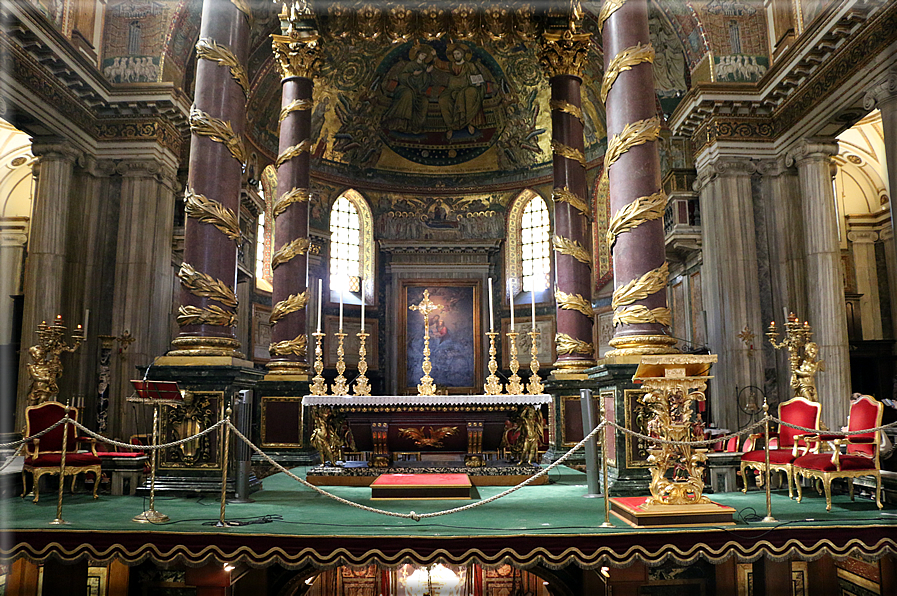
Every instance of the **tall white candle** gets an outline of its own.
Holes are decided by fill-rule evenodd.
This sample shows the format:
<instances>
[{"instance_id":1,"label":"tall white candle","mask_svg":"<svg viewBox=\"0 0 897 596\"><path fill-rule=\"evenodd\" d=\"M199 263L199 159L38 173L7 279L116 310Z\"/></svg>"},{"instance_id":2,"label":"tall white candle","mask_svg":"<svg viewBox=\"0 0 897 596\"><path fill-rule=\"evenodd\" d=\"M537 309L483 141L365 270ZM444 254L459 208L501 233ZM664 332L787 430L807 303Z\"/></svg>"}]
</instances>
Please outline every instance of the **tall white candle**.
<instances>
[{"instance_id":1,"label":"tall white candle","mask_svg":"<svg viewBox=\"0 0 897 596\"><path fill-rule=\"evenodd\" d=\"M535 331L536 329L536 325L535 302L535 289L534 287L531 293L531 304L532 330Z\"/></svg>"},{"instance_id":2,"label":"tall white candle","mask_svg":"<svg viewBox=\"0 0 897 596\"><path fill-rule=\"evenodd\" d=\"M494 325L493 302L492 277L488 278L488 292L489 312L490 328L490 332L494 332Z\"/></svg>"},{"instance_id":3,"label":"tall white candle","mask_svg":"<svg viewBox=\"0 0 897 596\"><path fill-rule=\"evenodd\" d=\"M339 288L339 333L343 333L343 308L344 304L343 299L343 290L341 280L339 282L338 280Z\"/></svg>"},{"instance_id":4,"label":"tall white candle","mask_svg":"<svg viewBox=\"0 0 897 596\"><path fill-rule=\"evenodd\" d=\"M322 309L322 279L319 279L318 290L318 306L317 329L317 333L321 333Z\"/></svg>"},{"instance_id":5,"label":"tall white candle","mask_svg":"<svg viewBox=\"0 0 897 596\"><path fill-rule=\"evenodd\" d=\"M513 292L509 292L510 310L510 332L514 332L514 299Z\"/></svg>"},{"instance_id":6,"label":"tall white candle","mask_svg":"<svg viewBox=\"0 0 897 596\"><path fill-rule=\"evenodd\" d=\"M361 332L365 332L365 297L364 280L362 277L361 282Z\"/></svg>"}]
</instances>

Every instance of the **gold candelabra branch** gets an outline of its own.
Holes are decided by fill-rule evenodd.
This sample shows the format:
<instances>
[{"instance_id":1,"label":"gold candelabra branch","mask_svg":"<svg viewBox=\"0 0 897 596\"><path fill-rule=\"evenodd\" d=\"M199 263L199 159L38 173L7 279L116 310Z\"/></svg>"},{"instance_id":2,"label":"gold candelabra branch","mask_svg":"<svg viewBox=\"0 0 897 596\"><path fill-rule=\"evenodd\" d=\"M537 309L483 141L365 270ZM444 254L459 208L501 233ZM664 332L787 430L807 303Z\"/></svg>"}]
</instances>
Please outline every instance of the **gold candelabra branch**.
<instances>
[{"instance_id":1,"label":"gold candelabra branch","mask_svg":"<svg viewBox=\"0 0 897 596\"><path fill-rule=\"evenodd\" d=\"M782 341L778 341L779 334L774 320L771 322L766 333L770 343L776 350L784 348L788 351L791 376L790 385L792 389L792 396L801 396L816 402L818 398L815 382L815 374L819 371L824 369L824 360L818 360L819 351L816 343L811 341L813 333L808 321L801 322L794 313L789 313L785 325L785 336Z\"/></svg>"},{"instance_id":2,"label":"gold candelabra branch","mask_svg":"<svg viewBox=\"0 0 897 596\"><path fill-rule=\"evenodd\" d=\"M322 374L324 367L322 357L323 353L322 346L322 338L326 335L319 331L312 334L315 338L316 342L315 355L315 359L313 367L316 373L312 380L313 381L310 387L310 393L313 395L327 395L327 386L324 378Z\"/></svg>"},{"instance_id":3,"label":"gold candelabra branch","mask_svg":"<svg viewBox=\"0 0 897 596\"><path fill-rule=\"evenodd\" d=\"M65 352L73 353L77 350L85 339L84 329L79 325L72 335L72 345L67 345L63 336L67 328L63 323L62 316L58 315L51 326L44 321L38 326L38 344L33 346L28 351L33 363L27 365L27 370L31 380L28 395L28 405L35 405L49 401L56 401L59 390L57 380L62 376L63 368L60 356Z\"/></svg>"},{"instance_id":4,"label":"gold candelabra branch","mask_svg":"<svg viewBox=\"0 0 897 596\"><path fill-rule=\"evenodd\" d=\"M495 339L498 333L493 331L485 333L489 338L490 343L489 352L490 360L489 358L488 369L490 373L484 385L484 391L486 395L501 395L503 390L502 385L496 373L498 366L496 360L496 354Z\"/></svg>"},{"instance_id":5,"label":"gold candelabra branch","mask_svg":"<svg viewBox=\"0 0 897 596\"><path fill-rule=\"evenodd\" d=\"M338 373L332 385L333 395L349 395L349 389L346 377L344 375L346 368L346 364L344 358L344 339L348 335L340 331L334 335L338 338L337 357L336 369Z\"/></svg>"},{"instance_id":6,"label":"gold candelabra branch","mask_svg":"<svg viewBox=\"0 0 897 596\"><path fill-rule=\"evenodd\" d=\"M359 374L354 385L354 395L367 396L371 395L371 388L366 373L368 366L366 360L366 340L369 335L363 330L356 334L359 339L359 361L357 366Z\"/></svg>"},{"instance_id":7,"label":"gold candelabra branch","mask_svg":"<svg viewBox=\"0 0 897 596\"><path fill-rule=\"evenodd\" d=\"M424 374L421 378L421 381L418 385L418 394L422 396L436 395L436 387L430 374L432 367L430 360L429 314L434 311L443 307L432 302L429 297L429 290L425 289L423 293L423 300L418 304L409 306L409 310L414 310L420 312L424 318L424 344L422 370Z\"/></svg>"},{"instance_id":8,"label":"gold candelabra branch","mask_svg":"<svg viewBox=\"0 0 897 596\"><path fill-rule=\"evenodd\" d=\"M509 342L509 368L512 373L508 380L507 386L507 393L510 395L518 395L523 393L523 385L518 374L519 364L517 356L518 354L516 339L519 333L511 331L506 334Z\"/></svg>"},{"instance_id":9,"label":"gold candelabra branch","mask_svg":"<svg viewBox=\"0 0 897 596\"><path fill-rule=\"evenodd\" d=\"M540 363L537 356L538 350L537 340L541 332L535 328L527 334L531 337L531 344L530 349L531 359L529 367L531 371L531 375L527 387L527 393L534 395L540 394L544 392L544 387L538 372L540 368Z\"/></svg>"}]
</instances>

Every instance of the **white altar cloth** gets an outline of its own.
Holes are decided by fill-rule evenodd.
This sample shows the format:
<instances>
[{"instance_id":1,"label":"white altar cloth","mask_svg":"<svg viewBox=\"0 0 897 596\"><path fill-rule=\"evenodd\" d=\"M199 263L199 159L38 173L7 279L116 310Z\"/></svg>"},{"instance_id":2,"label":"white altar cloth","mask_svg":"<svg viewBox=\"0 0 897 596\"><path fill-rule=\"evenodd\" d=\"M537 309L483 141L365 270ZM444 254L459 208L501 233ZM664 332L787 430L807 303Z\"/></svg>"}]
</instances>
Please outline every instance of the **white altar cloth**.
<instances>
[{"instance_id":1,"label":"white altar cloth","mask_svg":"<svg viewBox=\"0 0 897 596\"><path fill-rule=\"evenodd\" d=\"M537 405L551 403L552 397L548 394L539 394L535 395L437 395L431 396L409 395L375 396L329 396L309 395L303 396L302 406L387 406L391 405L418 406L465 406L476 405L480 406L501 405Z\"/></svg>"}]
</instances>

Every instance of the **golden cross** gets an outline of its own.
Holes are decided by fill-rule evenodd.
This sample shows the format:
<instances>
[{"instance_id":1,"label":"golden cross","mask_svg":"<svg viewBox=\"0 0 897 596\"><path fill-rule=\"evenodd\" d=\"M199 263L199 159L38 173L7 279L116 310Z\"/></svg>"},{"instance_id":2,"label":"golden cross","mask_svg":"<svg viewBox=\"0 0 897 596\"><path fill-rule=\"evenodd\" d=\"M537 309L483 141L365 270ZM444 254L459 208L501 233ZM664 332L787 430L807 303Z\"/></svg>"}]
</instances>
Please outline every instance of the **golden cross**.
<instances>
[{"instance_id":1,"label":"golden cross","mask_svg":"<svg viewBox=\"0 0 897 596\"><path fill-rule=\"evenodd\" d=\"M409 306L409 310L419 311L427 320L430 313L443 307L442 305L438 305L432 302L429 298L429 290L425 288L422 301L418 304Z\"/></svg>"},{"instance_id":2,"label":"golden cross","mask_svg":"<svg viewBox=\"0 0 897 596\"><path fill-rule=\"evenodd\" d=\"M424 346L422 368L424 374L418 387L419 395L435 395L436 387L430 374L432 367L430 360L429 333L429 313L444 307L432 302L429 298L429 291L425 288L422 301L418 304L409 306L409 309L420 312L424 318Z\"/></svg>"}]
</instances>

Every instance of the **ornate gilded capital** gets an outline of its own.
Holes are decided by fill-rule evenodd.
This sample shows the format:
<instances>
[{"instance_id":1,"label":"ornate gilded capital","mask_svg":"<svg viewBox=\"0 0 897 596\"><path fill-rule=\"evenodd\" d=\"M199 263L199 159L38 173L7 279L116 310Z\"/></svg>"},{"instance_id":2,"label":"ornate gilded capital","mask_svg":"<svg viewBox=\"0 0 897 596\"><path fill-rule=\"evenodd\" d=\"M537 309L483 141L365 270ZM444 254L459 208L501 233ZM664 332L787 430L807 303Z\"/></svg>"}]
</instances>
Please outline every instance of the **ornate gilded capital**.
<instances>
[{"instance_id":1,"label":"ornate gilded capital","mask_svg":"<svg viewBox=\"0 0 897 596\"><path fill-rule=\"evenodd\" d=\"M301 38L293 35L272 35L272 46L275 59L275 65L282 78L293 77L314 78L321 62L320 49L320 36L316 33L311 33Z\"/></svg>"},{"instance_id":2,"label":"ornate gilded capital","mask_svg":"<svg viewBox=\"0 0 897 596\"><path fill-rule=\"evenodd\" d=\"M790 167L801 162L818 160L829 162L831 157L838 154L838 144L836 140L828 138L804 138L797 142L795 146L787 152L785 160L787 166Z\"/></svg>"},{"instance_id":3,"label":"ornate gilded capital","mask_svg":"<svg viewBox=\"0 0 897 596\"><path fill-rule=\"evenodd\" d=\"M567 29L562 32L547 32L543 34L540 55L540 63L549 78L564 75L581 77L582 69L586 61L590 44L590 33L574 33L571 29Z\"/></svg>"}]
</instances>

